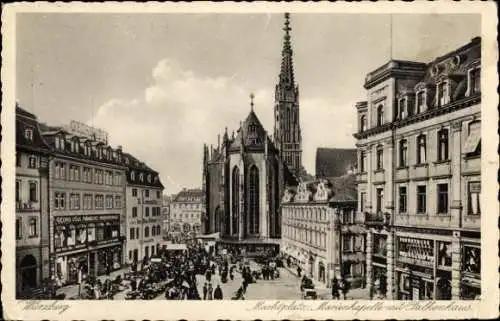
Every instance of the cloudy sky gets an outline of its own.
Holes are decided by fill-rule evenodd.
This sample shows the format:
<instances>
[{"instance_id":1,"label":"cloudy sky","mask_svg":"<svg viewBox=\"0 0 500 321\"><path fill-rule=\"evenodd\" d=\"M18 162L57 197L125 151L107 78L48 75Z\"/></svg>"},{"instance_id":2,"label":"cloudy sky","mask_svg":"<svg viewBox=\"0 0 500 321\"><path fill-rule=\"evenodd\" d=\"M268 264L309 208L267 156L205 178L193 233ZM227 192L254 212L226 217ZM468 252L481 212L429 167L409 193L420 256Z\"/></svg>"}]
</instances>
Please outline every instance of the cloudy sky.
<instances>
[{"instance_id":1,"label":"cloudy sky","mask_svg":"<svg viewBox=\"0 0 500 321\"><path fill-rule=\"evenodd\" d=\"M41 121L56 125L69 123L72 118L103 129L109 133L111 146L123 145L124 150L131 153L158 171L169 195L184 187L201 187L202 143L217 144L217 133L223 133L224 127L234 130L249 112L249 93L255 92L255 111L268 131L272 133L273 95L279 72L283 34L283 15L273 14L60 14L18 14L16 54L17 99L24 108L37 114ZM299 83L304 166L313 175L316 147L321 147L354 148L355 102L364 99L363 81L366 73L385 63L390 58L390 17L382 14L291 14L291 21L296 79ZM426 62L466 43L472 38L480 35L480 17L476 15L393 15L393 58Z\"/></svg>"}]
</instances>

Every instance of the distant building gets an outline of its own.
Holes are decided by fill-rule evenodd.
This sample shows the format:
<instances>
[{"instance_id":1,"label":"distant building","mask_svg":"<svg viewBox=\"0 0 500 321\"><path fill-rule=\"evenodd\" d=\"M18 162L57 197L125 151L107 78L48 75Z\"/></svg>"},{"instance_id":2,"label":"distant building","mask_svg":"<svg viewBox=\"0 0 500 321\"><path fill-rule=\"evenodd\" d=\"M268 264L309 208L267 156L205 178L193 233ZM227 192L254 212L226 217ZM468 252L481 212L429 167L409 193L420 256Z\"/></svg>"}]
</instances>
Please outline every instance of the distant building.
<instances>
[{"instance_id":1,"label":"distant building","mask_svg":"<svg viewBox=\"0 0 500 321\"><path fill-rule=\"evenodd\" d=\"M145 258L149 258L157 253L161 247L163 242L163 232L164 218L162 209L163 203L163 186L159 178L159 174L142 162L128 153L123 153L123 162L127 168L126 173L126 212L125 229L127 237L125 249L127 256L127 262L140 262Z\"/></svg>"},{"instance_id":2,"label":"distant building","mask_svg":"<svg viewBox=\"0 0 500 321\"><path fill-rule=\"evenodd\" d=\"M282 217L283 233L281 243L281 251L294 270L299 267L314 280L331 287L331 280L335 277L339 279L344 276L354 288L364 285L365 259L364 251L365 237L361 219L356 213L356 200L355 175L351 174L345 176L300 183L297 189L288 189L282 201Z\"/></svg>"},{"instance_id":3,"label":"distant building","mask_svg":"<svg viewBox=\"0 0 500 321\"><path fill-rule=\"evenodd\" d=\"M203 204L204 192L200 189L184 189L175 195L170 203L170 209L169 211L170 215L168 239L178 242L183 242L188 239L192 238L201 234L201 229L202 219L204 211Z\"/></svg>"},{"instance_id":4,"label":"distant building","mask_svg":"<svg viewBox=\"0 0 500 321\"><path fill-rule=\"evenodd\" d=\"M49 218L48 206L49 198L47 194L49 173L48 166L50 148L43 139L36 116L17 106L16 107L16 207L16 228L15 232L16 238L16 297L21 298L35 288L39 287L44 279L49 277L49 235L48 230Z\"/></svg>"},{"instance_id":5,"label":"distant building","mask_svg":"<svg viewBox=\"0 0 500 321\"><path fill-rule=\"evenodd\" d=\"M392 299L427 300L471 299L480 297L481 248L480 244L481 196L481 39L475 37L471 42L428 63L392 60L366 75L365 86L368 100L357 103L358 130L356 134L358 151L358 211L366 213L367 241L367 286L376 294Z\"/></svg>"},{"instance_id":6,"label":"distant building","mask_svg":"<svg viewBox=\"0 0 500 321\"><path fill-rule=\"evenodd\" d=\"M170 204L172 201L174 197L174 195L163 195L162 211L163 215L163 231L162 231L164 238L166 238L168 234L168 232L170 228Z\"/></svg>"}]
</instances>

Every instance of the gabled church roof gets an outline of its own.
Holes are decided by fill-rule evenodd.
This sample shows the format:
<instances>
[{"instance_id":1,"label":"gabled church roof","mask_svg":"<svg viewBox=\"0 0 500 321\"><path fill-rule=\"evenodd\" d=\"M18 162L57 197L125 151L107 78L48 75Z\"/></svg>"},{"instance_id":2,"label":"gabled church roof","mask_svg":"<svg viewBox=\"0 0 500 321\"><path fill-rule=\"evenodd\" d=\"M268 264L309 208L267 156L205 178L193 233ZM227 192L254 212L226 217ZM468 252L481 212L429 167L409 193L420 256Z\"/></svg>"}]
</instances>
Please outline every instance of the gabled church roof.
<instances>
[{"instance_id":1,"label":"gabled church roof","mask_svg":"<svg viewBox=\"0 0 500 321\"><path fill-rule=\"evenodd\" d=\"M235 138L230 145L230 150L240 150L242 143L245 148L254 149L264 150L265 146L265 140L268 139L268 145L272 143L268 136L266 131L255 113L252 108L249 114L238 130Z\"/></svg>"}]
</instances>

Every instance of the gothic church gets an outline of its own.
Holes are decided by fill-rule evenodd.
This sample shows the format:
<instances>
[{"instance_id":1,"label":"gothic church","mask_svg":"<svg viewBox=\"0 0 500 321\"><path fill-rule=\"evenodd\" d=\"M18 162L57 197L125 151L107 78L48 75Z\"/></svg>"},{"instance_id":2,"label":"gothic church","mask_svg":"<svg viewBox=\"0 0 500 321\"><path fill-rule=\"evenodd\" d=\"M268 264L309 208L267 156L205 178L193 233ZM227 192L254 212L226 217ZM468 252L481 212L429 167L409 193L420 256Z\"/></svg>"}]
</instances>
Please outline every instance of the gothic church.
<instances>
[{"instance_id":1,"label":"gothic church","mask_svg":"<svg viewBox=\"0 0 500 321\"><path fill-rule=\"evenodd\" d=\"M289 14L285 13L285 31L282 55L281 69L275 91L274 120L274 139L270 138L253 109L253 95L251 95L250 112L235 133L228 135L227 126L221 142L219 135L217 147L204 145L203 156L203 183L206 211L203 224L205 234L219 233L218 247L245 253L249 255L257 255L270 250L277 251L281 232L280 202L286 187L297 185L301 175L305 172L302 166L301 132L299 121L299 91L294 79L293 62L293 52L291 47Z\"/></svg>"}]
</instances>

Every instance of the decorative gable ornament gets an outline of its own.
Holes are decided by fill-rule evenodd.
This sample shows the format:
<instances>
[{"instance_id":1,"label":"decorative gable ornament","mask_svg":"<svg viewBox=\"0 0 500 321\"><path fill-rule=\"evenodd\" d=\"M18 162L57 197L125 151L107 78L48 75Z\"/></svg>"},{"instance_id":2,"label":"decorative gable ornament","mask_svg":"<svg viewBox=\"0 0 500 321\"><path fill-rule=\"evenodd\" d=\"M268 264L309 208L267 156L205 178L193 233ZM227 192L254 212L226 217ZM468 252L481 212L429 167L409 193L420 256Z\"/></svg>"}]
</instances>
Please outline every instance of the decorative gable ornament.
<instances>
[{"instance_id":1,"label":"decorative gable ornament","mask_svg":"<svg viewBox=\"0 0 500 321\"><path fill-rule=\"evenodd\" d=\"M282 199L282 203L289 203L294 202L295 197L295 193L294 191L289 189L290 190L286 190Z\"/></svg>"},{"instance_id":2,"label":"decorative gable ornament","mask_svg":"<svg viewBox=\"0 0 500 321\"><path fill-rule=\"evenodd\" d=\"M313 198L313 196L306 183L303 182L298 184L298 190L296 200L297 202L301 202L303 203L311 201Z\"/></svg>"},{"instance_id":3,"label":"decorative gable ornament","mask_svg":"<svg viewBox=\"0 0 500 321\"><path fill-rule=\"evenodd\" d=\"M328 201L332 195L333 194L331 189L327 186L327 182L326 181L322 181L317 184L317 190L315 194L314 195L314 201Z\"/></svg>"}]
</instances>

